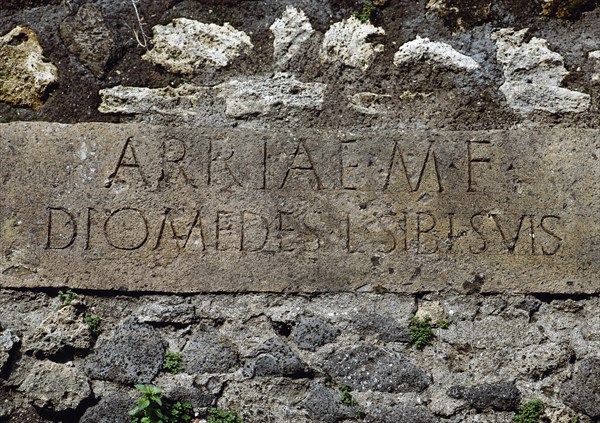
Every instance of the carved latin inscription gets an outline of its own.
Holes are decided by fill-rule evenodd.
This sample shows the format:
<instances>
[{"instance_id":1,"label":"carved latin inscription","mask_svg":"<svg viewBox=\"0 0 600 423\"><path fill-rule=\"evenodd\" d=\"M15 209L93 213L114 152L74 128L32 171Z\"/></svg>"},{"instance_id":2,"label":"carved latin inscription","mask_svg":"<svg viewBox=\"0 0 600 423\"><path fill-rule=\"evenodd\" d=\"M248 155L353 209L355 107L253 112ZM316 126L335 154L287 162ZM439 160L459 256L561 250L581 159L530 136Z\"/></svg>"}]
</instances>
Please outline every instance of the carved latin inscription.
<instances>
[{"instance_id":1,"label":"carved latin inscription","mask_svg":"<svg viewBox=\"0 0 600 423\"><path fill-rule=\"evenodd\" d=\"M598 218L598 144L596 132L491 131L485 132L392 132L350 133L307 131L292 132L161 128L126 125L93 124L55 127L30 141L27 132L1 128L3 153L0 158L3 169L7 169L0 200L0 239L3 255L0 259L0 271L17 266L37 269L30 274L52 282L57 274L87 286L80 273L99 280L103 271L114 284L163 291L161 283L176 291L229 290L345 290L376 282L396 291L443 290L483 273L504 276L500 282L489 276L490 289L520 289L517 279L536 274L534 285L543 290L544 280L553 280L558 292L593 286L600 256ZM59 271L51 264L64 262Z\"/></svg>"}]
</instances>

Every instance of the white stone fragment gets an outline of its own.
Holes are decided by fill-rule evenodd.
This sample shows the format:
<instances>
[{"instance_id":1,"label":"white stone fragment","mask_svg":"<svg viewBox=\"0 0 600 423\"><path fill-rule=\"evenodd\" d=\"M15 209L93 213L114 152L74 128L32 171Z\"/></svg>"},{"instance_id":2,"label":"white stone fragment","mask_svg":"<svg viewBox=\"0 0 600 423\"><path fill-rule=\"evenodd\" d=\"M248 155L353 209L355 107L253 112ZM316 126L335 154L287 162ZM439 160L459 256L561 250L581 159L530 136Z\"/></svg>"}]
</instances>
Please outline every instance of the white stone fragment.
<instances>
[{"instance_id":1,"label":"white stone fragment","mask_svg":"<svg viewBox=\"0 0 600 423\"><path fill-rule=\"evenodd\" d=\"M303 83L283 72L272 77L258 77L232 80L213 87L206 87L189 84L184 84L176 88L170 87L154 89L143 87L132 87L118 86L100 90L102 101L98 110L102 113L122 114L137 117L137 120L147 121L159 124L170 122L183 122L193 125L205 125L212 121L221 120L225 117L236 118L265 115L275 107L280 107L284 113L294 109L322 109L326 85L321 83Z\"/></svg>"},{"instance_id":2,"label":"white stone fragment","mask_svg":"<svg viewBox=\"0 0 600 423\"><path fill-rule=\"evenodd\" d=\"M372 35L384 35L385 31L381 27L376 27L369 23L363 23L355 17L350 18L333 24L325 34L320 51L320 56L322 61L331 63L340 62L348 66L361 69L362 71L366 71L372 63L376 54L382 52L385 47L381 44L374 44L366 42L367 38Z\"/></svg>"},{"instance_id":3,"label":"white stone fragment","mask_svg":"<svg viewBox=\"0 0 600 423\"><path fill-rule=\"evenodd\" d=\"M177 18L165 26L158 25L153 27L152 50L143 55L142 58L163 66L171 72L183 74L193 74L200 68L204 66L219 68L227 66L237 57L250 51L253 47L248 35L242 31L237 30L227 23L222 26L212 24L207 24L197 21L184 18Z\"/></svg>"},{"instance_id":4,"label":"white stone fragment","mask_svg":"<svg viewBox=\"0 0 600 423\"><path fill-rule=\"evenodd\" d=\"M176 88L170 87L153 89L145 87L135 87L117 86L100 90L102 101L98 109L102 113L138 115L147 114L159 114L165 116L172 115L181 116L187 113L194 113L197 108L204 104L203 97L210 96L210 88L201 87L189 84L184 84Z\"/></svg>"},{"instance_id":5,"label":"white stone fragment","mask_svg":"<svg viewBox=\"0 0 600 423\"><path fill-rule=\"evenodd\" d=\"M312 109L321 110L323 102L326 84L318 83L303 83L285 73L280 73L271 78L253 78L228 81L215 87L219 97L225 98L226 104L225 113L229 116L238 118L250 115L266 115L274 106L280 106L285 109Z\"/></svg>"},{"instance_id":6,"label":"white stone fragment","mask_svg":"<svg viewBox=\"0 0 600 423\"><path fill-rule=\"evenodd\" d=\"M6 329L0 333L0 370L2 370L9 360L12 351L20 341L19 337L17 337L10 329Z\"/></svg>"},{"instance_id":7,"label":"white stone fragment","mask_svg":"<svg viewBox=\"0 0 600 423\"><path fill-rule=\"evenodd\" d=\"M368 115L379 115L388 113L392 96L384 94L378 94L370 92L360 92L349 97L350 102L348 106L360 113Z\"/></svg>"},{"instance_id":8,"label":"white stone fragment","mask_svg":"<svg viewBox=\"0 0 600 423\"><path fill-rule=\"evenodd\" d=\"M47 88L58 80L58 69L44 57L42 48L35 33L27 27L18 26L0 38L0 100L15 106L25 106L37 109L43 105L42 99Z\"/></svg>"},{"instance_id":9,"label":"white stone fragment","mask_svg":"<svg viewBox=\"0 0 600 423\"><path fill-rule=\"evenodd\" d=\"M394 56L394 65L399 66L405 64L411 64L422 61L439 66L443 68L458 71L472 71L479 68L479 64L474 59L459 52L450 45L442 42L433 42L428 39L417 36L415 40L410 41L402 45Z\"/></svg>"},{"instance_id":10,"label":"white stone fragment","mask_svg":"<svg viewBox=\"0 0 600 423\"><path fill-rule=\"evenodd\" d=\"M429 301L423 300L418 303L418 308L415 314L415 318L423 319L430 318L432 324L438 325L438 324L446 319L446 314L443 305L438 301Z\"/></svg>"},{"instance_id":11,"label":"white stone fragment","mask_svg":"<svg viewBox=\"0 0 600 423\"><path fill-rule=\"evenodd\" d=\"M530 113L536 110L546 111L551 113L566 112L570 112L581 113L588 109L590 102L590 97L586 94L555 86L546 86L516 81L517 82L505 82L500 88L510 106L519 112L525 114Z\"/></svg>"},{"instance_id":12,"label":"white stone fragment","mask_svg":"<svg viewBox=\"0 0 600 423\"><path fill-rule=\"evenodd\" d=\"M595 50L597 51L593 51L588 54L588 58L594 61L595 68L596 72L592 74L591 81L596 84L600 84L600 50Z\"/></svg>"},{"instance_id":13,"label":"white stone fragment","mask_svg":"<svg viewBox=\"0 0 600 423\"><path fill-rule=\"evenodd\" d=\"M274 21L270 28L274 36L274 56L276 59L276 63L279 68L283 68L288 64L290 60L301 52L302 47L311 36L314 31L308 19L303 11L290 6L288 6L280 18Z\"/></svg>"},{"instance_id":14,"label":"white stone fragment","mask_svg":"<svg viewBox=\"0 0 600 423\"><path fill-rule=\"evenodd\" d=\"M559 87L565 76L569 74L564 65L563 59L561 55L548 49L546 40L535 37L525 44L523 40L528 29L517 31L509 27L495 32L491 35L497 46L497 59L503 68L505 82L500 86L500 90L505 96L510 107L523 114L527 114L537 110L546 111L551 113L564 112L574 112L578 113L587 110L590 104L590 95Z\"/></svg>"},{"instance_id":15,"label":"white stone fragment","mask_svg":"<svg viewBox=\"0 0 600 423\"><path fill-rule=\"evenodd\" d=\"M82 369L75 367L72 363L68 362L64 364L47 360L35 361L26 374L18 389L26 395L36 407L49 409L55 412L63 412L69 410L74 410L78 408L82 402L89 398L92 392L87 378Z\"/></svg>"}]
</instances>

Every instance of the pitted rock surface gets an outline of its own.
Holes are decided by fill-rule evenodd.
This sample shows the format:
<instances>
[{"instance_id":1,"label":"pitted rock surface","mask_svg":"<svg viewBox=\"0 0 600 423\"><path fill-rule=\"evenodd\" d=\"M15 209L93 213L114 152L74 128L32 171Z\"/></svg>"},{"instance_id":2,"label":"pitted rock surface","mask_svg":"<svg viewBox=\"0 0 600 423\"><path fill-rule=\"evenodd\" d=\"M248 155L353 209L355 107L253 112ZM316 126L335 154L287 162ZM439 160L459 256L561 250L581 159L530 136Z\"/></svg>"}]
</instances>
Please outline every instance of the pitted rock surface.
<instances>
[{"instance_id":1,"label":"pitted rock surface","mask_svg":"<svg viewBox=\"0 0 600 423\"><path fill-rule=\"evenodd\" d=\"M43 56L43 51L35 32L27 27L18 26L0 38L0 101L21 107L30 107L38 110L43 104L43 98L48 88L58 80L58 69Z\"/></svg>"},{"instance_id":2,"label":"pitted rock surface","mask_svg":"<svg viewBox=\"0 0 600 423\"><path fill-rule=\"evenodd\" d=\"M131 423L131 418L128 414L135 404L135 400L124 393L115 393L102 398L95 406L88 408L81 418L80 423Z\"/></svg>"},{"instance_id":3,"label":"pitted rock surface","mask_svg":"<svg viewBox=\"0 0 600 423\"><path fill-rule=\"evenodd\" d=\"M193 322L195 318L195 307L192 305L184 302L180 299L175 298L173 301L165 302L157 301L153 301L140 307L135 314L136 318L143 323L170 324L189 324Z\"/></svg>"},{"instance_id":4,"label":"pitted rock surface","mask_svg":"<svg viewBox=\"0 0 600 423\"><path fill-rule=\"evenodd\" d=\"M244 376L249 377L271 377L275 376L282 377L303 377L307 375L308 371L304 364L283 340L276 338L271 338L256 349L253 353L251 358L247 359L243 369Z\"/></svg>"},{"instance_id":5,"label":"pitted rock surface","mask_svg":"<svg viewBox=\"0 0 600 423\"><path fill-rule=\"evenodd\" d=\"M97 77L103 76L105 68L115 49L116 45L113 34L106 24L102 15L102 11L95 5L91 3L86 3L79 8L76 14L65 19L60 26L60 35L69 50L78 57L81 62Z\"/></svg>"},{"instance_id":6,"label":"pitted rock surface","mask_svg":"<svg viewBox=\"0 0 600 423\"><path fill-rule=\"evenodd\" d=\"M328 358L324 365L324 369L336 382L346 384L358 391L371 390L381 392L399 393L406 392L420 392L426 389L431 382L431 376L416 366L407 358L401 354L364 344L357 347L337 351Z\"/></svg>"},{"instance_id":7,"label":"pitted rock surface","mask_svg":"<svg viewBox=\"0 0 600 423\"><path fill-rule=\"evenodd\" d=\"M378 335L379 339L384 342L396 342L411 343L410 330L407 325L403 325L396 318L373 313L371 314L364 314L356 315L353 320L356 329L365 334Z\"/></svg>"},{"instance_id":8,"label":"pitted rock surface","mask_svg":"<svg viewBox=\"0 0 600 423\"><path fill-rule=\"evenodd\" d=\"M496 384L485 384L471 387L459 386L453 386L448 390L448 394L451 398L462 399L478 410L482 410L489 407L501 411L512 411L517 409L520 403L521 397L520 392L514 383L498 383Z\"/></svg>"},{"instance_id":9,"label":"pitted rock surface","mask_svg":"<svg viewBox=\"0 0 600 423\"><path fill-rule=\"evenodd\" d=\"M308 411L313 420L328 423L333 423L356 417L357 407L342 404L340 401L340 391L327 387L320 383L316 382L310 386L306 397L302 404Z\"/></svg>"},{"instance_id":10,"label":"pitted rock surface","mask_svg":"<svg viewBox=\"0 0 600 423\"><path fill-rule=\"evenodd\" d=\"M341 331L334 326L318 318L302 318L296 323L294 339L299 348L314 351L319 347L320 347L335 340Z\"/></svg>"},{"instance_id":11,"label":"pitted rock surface","mask_svg":"<svg viewBox=\"0 0 600 423\"><path fill-rule=\"evenodd\" d=\"M149 325L137 323L134 319L129 319L118 326L110 338L105 338L99 341L94 353L86 358L85 369L90 378L111 381L129 385L133 384L150 383L160 370L163 363L165 351L165 345L160 335Z\"/></svg>"},{"instance_id":12,"label":"pitted rock surface","mask_svg":"<svg viewBox=\"0 0 600 423\"><path fill-rule=\"evenodd\" d=\"M435 423L439 422L439 419L423 407L419 407L399 405L395 405L391 406L386 406L366 408L364 421L370 423L387 423L391 422L398 423Z\"/></svg>"},{"instance_id":13,"label":"pitted rock surface","mask_svg":"<svg viewBox=\"0 0 600 423\"><path fill-rule=\"evenodd\" d=\"M40 326L33 331L23 342L23 350L27 353L32 353L40 357L50 357L65 353L71 353L75 351L82 351L90 347L93 340L88 325L84 322L84 318L81 304L72 304L52 312L50 316L42 322Z\"/></svg>"},{"instance_id":14,"label":"pitted rock surface","mask_svg":"<svg viewBox=\"0 0 600 423\"><path fill-rule=\"evenodd\" d=\"M4 329L0 334L0 372L3 370L9 361L11 355L15 348L20 342L20 338L9 329Z\"/></svg>"},{"instance_id":15,"label":"pitted rock surface","mask_svg":"<svg viewBox=\"0 0 600 423\"><path fill-rule=\"evenodd\" d=\"M225 372L233 370L238 366L238 353L232 343L225 338L214 332L206 332L202 331L195 334L189 339L182 352L182 357L187 373L194 374Z\"/></svg>"},{"instance_id":16,"label":"pitted rock surface","mask_svg":"<svg viewBox=\"0 0 600 423\"><path fill-rule=\"evenodd\" d=\"M561 389L561 397L565 403L575 410L584 413L593 418L600 418L600 358L589 358L581 361L578 365L571 379L563 383Z\"/></svg>"}]
</instances>

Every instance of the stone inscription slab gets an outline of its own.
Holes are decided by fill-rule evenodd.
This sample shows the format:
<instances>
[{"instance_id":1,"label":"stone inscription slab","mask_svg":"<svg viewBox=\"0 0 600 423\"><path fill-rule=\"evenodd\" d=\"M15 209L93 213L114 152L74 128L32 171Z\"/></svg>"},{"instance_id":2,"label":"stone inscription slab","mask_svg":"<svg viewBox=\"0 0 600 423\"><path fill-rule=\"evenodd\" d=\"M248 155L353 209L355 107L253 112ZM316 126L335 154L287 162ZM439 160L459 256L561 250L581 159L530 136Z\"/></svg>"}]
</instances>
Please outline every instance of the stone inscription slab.
<instances>
[{"instance_id":1,"label":"stone inscription slab","mask_svg":"<svg viewBox=\"0 0 600 423\"><path fill-rule=\"evenodd\" d=\"M600 131L559 129L461 132L410 131L346 133L314 130L274 131L153 127L148 125L14 123L0 125L0 285L4 287L67 287L83 289L189 292L308 292L385 290L410 293L441 290L496 292L507 290L518 292L590 293L600 292Z\"/></svg>"}]
</instances>

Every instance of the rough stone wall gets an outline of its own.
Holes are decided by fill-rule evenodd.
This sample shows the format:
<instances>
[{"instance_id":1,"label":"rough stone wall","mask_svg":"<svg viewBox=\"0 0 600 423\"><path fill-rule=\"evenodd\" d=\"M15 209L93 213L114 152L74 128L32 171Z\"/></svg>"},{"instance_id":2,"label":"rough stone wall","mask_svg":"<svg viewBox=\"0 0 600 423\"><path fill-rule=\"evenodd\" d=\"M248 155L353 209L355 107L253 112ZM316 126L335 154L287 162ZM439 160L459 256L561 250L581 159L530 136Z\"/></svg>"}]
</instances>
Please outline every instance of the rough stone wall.
<instances>
[{"instance_id":1,"label":"rough stone wall","mask_svg":"<svg viewBox=\"0 0 600 423\"><path fill-rule=\"evenodd\" d=\"M369 8L359 1L136 1L110 0L84 1L5 1L0 8L0 121L41 120L64 122L99 121L223 127L297 128L504 129L523 127L599 127L598 96L600 89L600 12L595 1L487 1L483 0L373 1L370 23L364 22ZM61 308L57 293L5 289L0 295L0 363L1 367L0 418L12 422L126 422L135 397L134 383L151 383L163 387L167 398L190 401L202 419L210 407L234 409L248 422L337 422L361 420L373 422L511 422L520 404L539 398L545 405L546 422L587 422L600 420L600 317L598 296L566 298L543 295L479 295L476 277L469 296L440 292L409 296L377 292L307 295L257 294L168 296L80 292L71 304ZM431 317L434 339L422 349L416 348L409 326L414 315ZM181 352L185 371L175 376L161 370L166 351ZM87 313L102 317L102 332L96 339L84 320Z\"/></svg>"},{"instance_id":2,"label":"rough stone wall","mask_svg":"<svg viewBox=\"0 0 600 423\"><path fill-rule=\"evenodd\" d=\"M539 398L546 406L546 421L554 422L595 421L599 418L600 366L600 323L598 298L564 299L509 295L488 296L439 293L415 297L384 293L361 293L305 295L245 294L241 295L135 296L79 294L70 305L59 309L60 299L48 293L3 291L0 310L3 389L0 415L9 422L37 421L127 422L136 394L132 386L137 383L152 383L163 388L167 398L189 401L202 417L210 406L236 410L248 422L427 422L511 422L520 403ZM430 316L434 335L430 344L421 349L411 344L410 322L413 316ZM183 372L174 376L162 368L166 351L182 352ZM82 319L89 312L102 317L102 332L96 340ZM355 402L340 401L346 384Z\"/></svg>"},{"instance_id":3,"label":"rough stone wall","mask_svg":"<svg viewBox=\"0 0 600 423\"><path fill-rule=\"evenodd\" d=\"M598 126L599 21L598 10L591 10L596 1L474 1L448 0L376 2L370 24L351 17L364 11L361 1L137 1L141 27L131 1L7 1L0 11L0 34L7 34L19 25L36 33L44 56L58 71L53 83L41 93L45 107L23 108L1 103L0 120L45 120L62 122L139 120L154 123L181 123L216 126L312 126L334 128L376 128L497 129L531 125ZM9 37L1 45L32 47L38 43ZM16 66L3 47L3 70ZM274 98L258 101L259 94L275 92ZM10 96L10 87L3 87L1 96ZM123 87L147 87L148 91Z\"/></svg>"}]
</instances>

